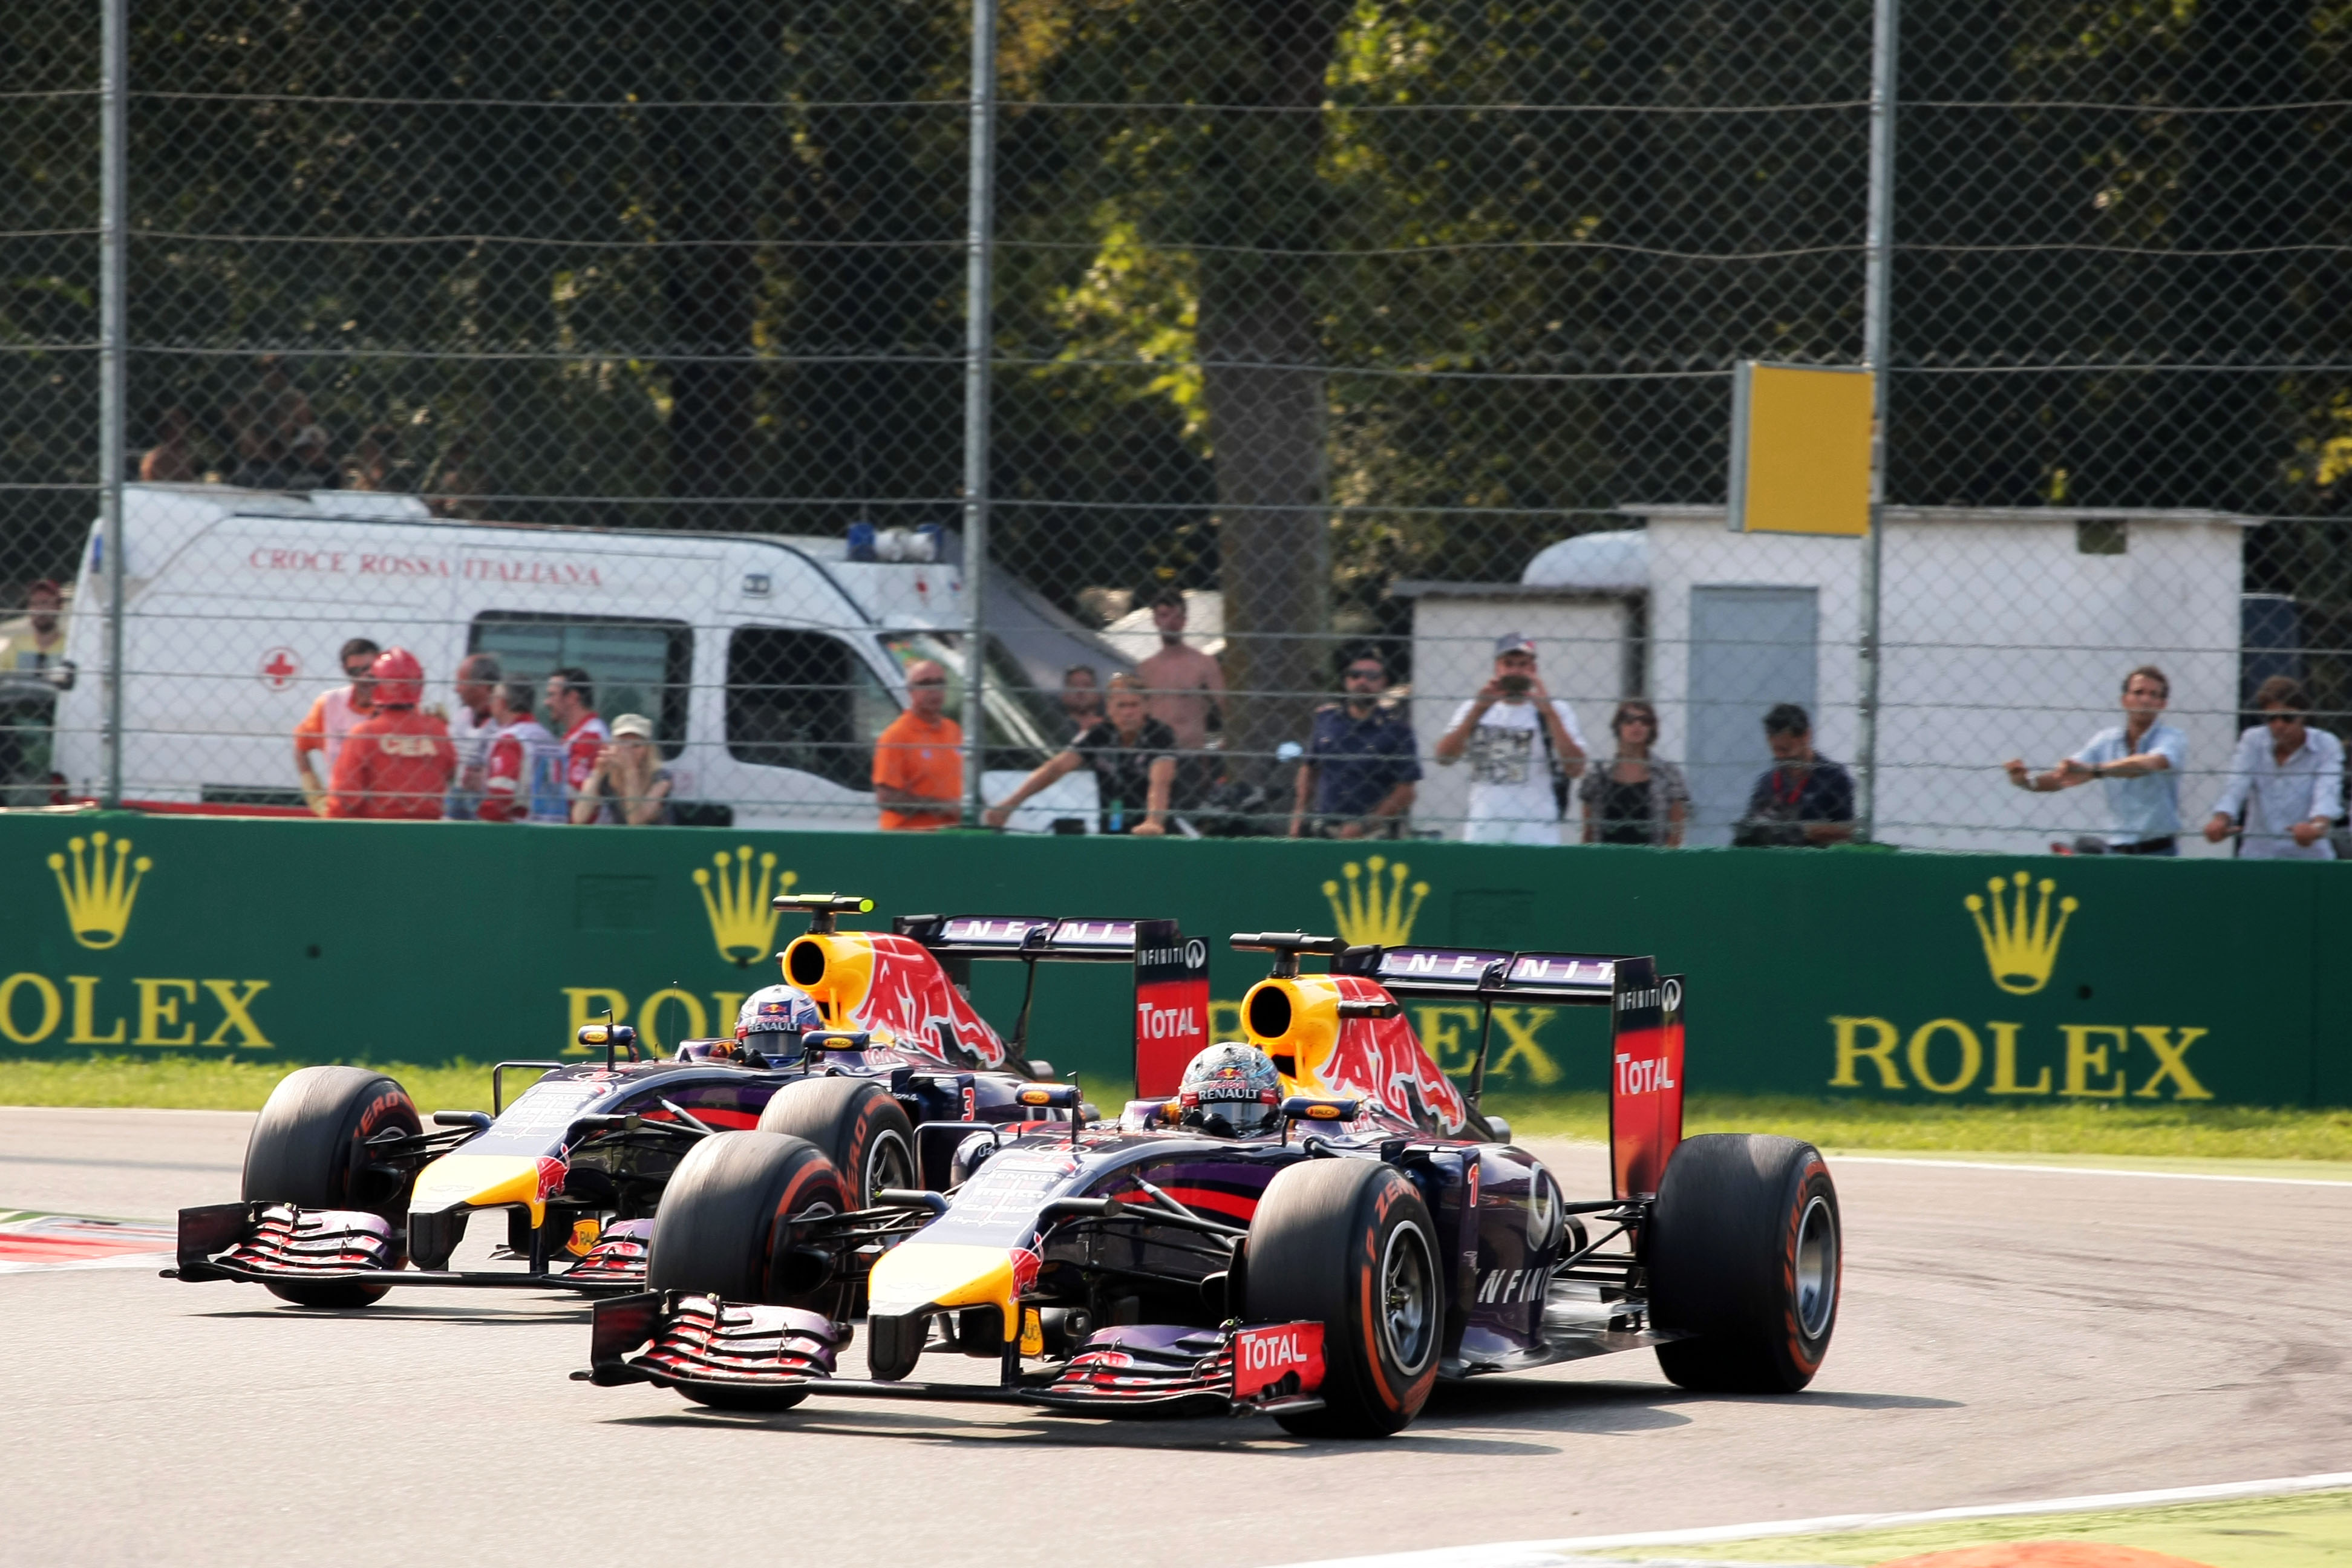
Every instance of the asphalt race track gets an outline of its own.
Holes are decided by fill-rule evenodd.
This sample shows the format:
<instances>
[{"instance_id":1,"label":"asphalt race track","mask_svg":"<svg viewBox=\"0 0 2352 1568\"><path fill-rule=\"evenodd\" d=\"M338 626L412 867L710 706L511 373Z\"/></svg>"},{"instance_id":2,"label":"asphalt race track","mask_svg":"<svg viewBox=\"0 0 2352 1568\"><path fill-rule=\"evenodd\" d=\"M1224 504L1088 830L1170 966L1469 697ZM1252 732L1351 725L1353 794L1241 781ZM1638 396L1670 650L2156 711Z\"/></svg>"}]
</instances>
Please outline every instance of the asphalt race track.
<instances>
[{"instance_id":1,"label":"asphalt race track","mask_svg":"<svg viewBox=\"0 0 2352 1568\"><path fill-rule=\"evenodd\" d=\"M0 1433L11 1505L0 1511L0 1563L677 1563L1259 1564L1454 1545L2121 1491L2342 1469L2352 1454L2352 1186L1833 1161L1848 1227L1844 1306L1826 1370L1795 1399L1695 1397L1675 1390L1639 1354L1444 1390L1407 1435L1371 1446L1298 1443L1264 1421L1113 1425L967 1408L816 1401L778 1417L710 1415L652 1388L601 1390L566 1379L586 1358L585 1310L567 1299L420 1289L348 1315L290 1310L254 1288L160 1280L155 1258L0 1272ZM0 1110L0 1207L163 1221L180 1205L235 1199L247 1117L232 1113ZM1541 1147L1571 1192L1604 1190L1599 1150Z\"/></svg>"}]
</instances>

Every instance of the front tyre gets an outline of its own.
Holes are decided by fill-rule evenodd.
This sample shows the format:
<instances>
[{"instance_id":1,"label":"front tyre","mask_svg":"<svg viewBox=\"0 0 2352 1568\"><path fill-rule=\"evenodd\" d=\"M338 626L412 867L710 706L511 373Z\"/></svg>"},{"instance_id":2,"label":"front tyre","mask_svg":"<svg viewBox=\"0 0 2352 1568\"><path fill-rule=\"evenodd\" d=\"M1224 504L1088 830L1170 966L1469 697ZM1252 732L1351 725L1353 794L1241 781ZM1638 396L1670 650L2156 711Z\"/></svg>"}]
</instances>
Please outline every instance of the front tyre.
<instances>
[{"instance_id":1,"label":"front tyre","mask_svg":"<svg viewBox=\"0 0 2352 1568\"><path fill-rule=\"evenodd\" d=\"M1394 1168L1368 1161L1335 1158L1313 1160L1284 1169L1269 1183L1248 1229L1244 1316L1255 1322L1312 1321L1324 1324L1324 1409L1276 1417L1286 1430L1305 1436L1370 1437L1390 1436L1406 1426L1424 1405L1435 1380L1444 1330L1443 1297L1434 1225L1415 1186Z\"/></svg>"},{"instance_id":2,"label":"front tyre","mask_svg":"<svg viewBox=\"0 0 2352 1568\"><path fill-rule=\"evenodd\" d=\"M1807 1386L1821 1367L1833 1330L1842 1279L1842 1229L1837 1195L1823 1157L1811 1145L1794 1139L1754 1134L1709 1134L1685 1139L1676 1149L1663 1178L1644 1247L1650 1280L1651 1321L1656 1328L1690 1336L1657 1347L1660 1367L1676 1385L1703 1392L1794 1393Z\"/></svg>"},{"instance_id":3,"label":"front tyre","mask_svg":"<svg viewBox=\"0 0 2352 1568\"><path fill-rule=\"evenodd\" d=\"M370 1212L386 1220L397 1239L404 1233L411 1174L372 1159L365 1142L391 1128L411 1135L422 1132L422 1121L412 1100L395 1079L369 1069L344 1066L315 1066L298 1069L281 1080L264 1105L249 1138L241 1183L241 1198L308 1208ZM283 1300L317 1308L355 1308L370 1304L384 1296L390 1287L338 1280L331 1283L269 1283L267 1288ZM389 1261L396 1268L404 1260L397 1255Z\"/></svg>"}]
</instances>

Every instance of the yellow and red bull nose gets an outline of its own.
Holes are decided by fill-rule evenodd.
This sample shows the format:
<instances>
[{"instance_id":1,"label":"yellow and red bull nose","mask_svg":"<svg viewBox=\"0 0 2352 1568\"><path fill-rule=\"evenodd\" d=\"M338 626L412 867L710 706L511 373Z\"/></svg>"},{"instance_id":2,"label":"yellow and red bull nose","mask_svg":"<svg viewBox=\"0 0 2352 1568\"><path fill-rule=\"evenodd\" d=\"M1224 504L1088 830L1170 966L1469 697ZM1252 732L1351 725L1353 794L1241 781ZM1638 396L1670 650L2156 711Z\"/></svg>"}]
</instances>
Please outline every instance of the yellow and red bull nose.
<instances>
[{"instance_id":1,"label":"yellow and red bull nose","mask_svg":"<svg viewBox=\"0 0 2352 1568\"><path fill-rule=\"evenodd\" d=\"M925 1315L969 1307L997 1306L1009 1341L1017 1334L1022 1318L1015 1306L1016 1295L1034 1280L1040 1259L1033 1250L990 1245L929 1242L916 1237L885 1253L874 1265L868 1284L869 1311L876 1316Z\"/></svg>"},{"instance_id":2,"label":"yellow and red bull nose","mask_svg":"<svg viewBox=\"0 0 2352 1568\"><path fill-rule=\"evenodd\" d=\"M521 1205L529 1211L533 1229L544 1223L547 1200L561 1191L569 1169L564 1161L551 1156L472 1154L460 1152L445 1155L427 1165L418 1175L410 1202L411 1212L437 1213L461 1208L473 1209Z\"/></svg>"}]
</instances>

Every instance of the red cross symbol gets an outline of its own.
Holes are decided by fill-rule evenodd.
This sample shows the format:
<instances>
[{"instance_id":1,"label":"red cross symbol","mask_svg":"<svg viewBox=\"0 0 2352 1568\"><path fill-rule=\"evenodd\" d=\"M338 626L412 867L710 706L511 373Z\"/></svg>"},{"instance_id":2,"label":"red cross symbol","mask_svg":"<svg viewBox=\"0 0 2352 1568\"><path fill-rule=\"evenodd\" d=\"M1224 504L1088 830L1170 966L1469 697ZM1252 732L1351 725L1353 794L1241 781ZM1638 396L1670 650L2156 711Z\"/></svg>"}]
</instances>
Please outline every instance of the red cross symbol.
<instances>
[{"instance_id":1,"label":"red cross symbol","mask_svg":"<svg viewBox=\"0 0 2352 1568\"><path fill-rule=\"evenodd\" d=\"M268 651L260 667L260 678L270 690L284 690L299 672L299 663L290 648L278 647Z\"/></svg>"}]
</instances>

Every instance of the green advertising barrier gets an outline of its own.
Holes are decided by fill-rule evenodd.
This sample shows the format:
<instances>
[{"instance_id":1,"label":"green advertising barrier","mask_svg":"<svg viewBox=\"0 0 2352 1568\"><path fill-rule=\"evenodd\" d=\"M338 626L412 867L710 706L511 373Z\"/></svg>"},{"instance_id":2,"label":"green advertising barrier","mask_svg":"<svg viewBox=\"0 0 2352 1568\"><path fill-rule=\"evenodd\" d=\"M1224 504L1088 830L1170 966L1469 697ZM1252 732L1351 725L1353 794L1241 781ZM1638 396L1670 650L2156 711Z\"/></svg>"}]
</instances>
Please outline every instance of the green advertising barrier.
<instances>
[{"instance_id":1,"label":"green advertising barrier","mask_svg":"<svg viewBox=\"0 0 2352 1568\"><path fill-rule=\"evenodd\" d=\"M308 1060L538 1058L564 1051L574 1026L608 1009L656 1042L730 1030L740 998L776 977L771 956L799 926L767 910L773 892L842 889L876 898L875 926L898 912L1174 917L1213 943L1215 1038L1238 1033L1238 1000L1265 963L1223 947L1232 931L1306 928L1358 941L1650 954L1688 977L1691 1088L2001 1103L2352 1103L2352 1043L2324 984L2352 939L2352 868L2307 864L1918 856L1863 852L1528 849L1454 845L855 835L236 820L112 815L0 816L0 1051L47 1056L173 1050ZM1120 968L1048 965L1040 981L1033 1048L1067 1072L1127 1077L1132 1003ZM1496 1008L1491 1081L1521 1093L1606 1087L1606 1023L1596 1009ZM1413 1004L1409 1016L1445 1067L1465 1069L1477 1037L1474 1007ZM1003 1029L1018 1009L1019 968L981 965L974 1000Z\"/></svg>"}]
</instances>

